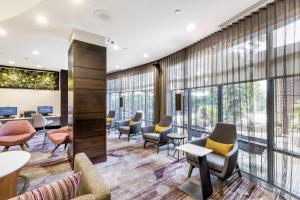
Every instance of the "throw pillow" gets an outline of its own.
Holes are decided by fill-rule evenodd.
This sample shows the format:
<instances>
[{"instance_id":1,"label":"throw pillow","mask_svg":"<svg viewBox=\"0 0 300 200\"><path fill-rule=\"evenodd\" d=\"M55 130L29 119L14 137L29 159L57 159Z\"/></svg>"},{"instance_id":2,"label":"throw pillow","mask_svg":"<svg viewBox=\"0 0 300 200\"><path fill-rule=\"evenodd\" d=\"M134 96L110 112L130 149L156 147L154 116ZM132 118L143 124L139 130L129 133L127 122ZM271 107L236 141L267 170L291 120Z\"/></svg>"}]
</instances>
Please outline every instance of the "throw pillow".
<instances>
[{"instance_id":1,"label":"throw pillow","mask_svg":"<svg viewBox=\"0 0 300 200\"><path fill-rule=\"evenodd\" d=\"M129 126L131 126L136 124L139 123L131 120L129 122Z\"/></svg>"},{"instance_id":2,"label":"throw pillow","mask_svg":"<svg viewBox=\"0 0 300 200\"><path fill-rule=\"evenodd\" d=\"M9 199L10 200L69 200L76 197L76 192L77 192L81 174L80 172L67 177L50 184L42 186L31 191L27 192L22 195Z\"/></svg>"},{"instance_id":3,"label":"throw pillow","mask_svg":"<svg viewBox=\"0 0 300 200\"><path fill-rule=\"evenodd\" d=\"M217 142L208 138L207 138L206 142L205 147L206 148L210 149L214 151L214 153L221 155L225 157L232 149L233 148L233 144L226 144Z\"/></svg>"},{"instance_id":4,"label":"throw pillow","mask_svg":"<svg viewBox=\"0 0 300 200\"><path fill-rule=\"evenodd\" d=\"M154 133L155 132L156 133L160 133L168 129L170 127L165 127L157 125L155 125Z\"/></svg>"}]
</instances>

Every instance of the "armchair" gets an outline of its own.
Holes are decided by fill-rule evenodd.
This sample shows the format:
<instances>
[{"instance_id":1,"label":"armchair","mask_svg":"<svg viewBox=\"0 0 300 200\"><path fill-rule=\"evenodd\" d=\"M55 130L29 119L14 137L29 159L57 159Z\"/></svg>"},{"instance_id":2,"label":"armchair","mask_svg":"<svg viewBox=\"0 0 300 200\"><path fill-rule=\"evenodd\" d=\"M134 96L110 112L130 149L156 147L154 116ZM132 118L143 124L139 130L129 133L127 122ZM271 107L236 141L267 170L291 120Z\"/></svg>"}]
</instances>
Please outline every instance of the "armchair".
<instances>
[{"instance_id":1,"label":"armchair","mask_svg":"<svg viewBox=\"0 0 300 200\"><path fill-rule=\"evenodd\" d=\"M0 129L0 145L6 147L2 150L4 151L8 151L8 149L12 146L21 145L19 146L23 149L21 150L26 150L28 140L32 138L36 132L36 131L27 120L21 120L19 121L11 121L4 124Z\"/></svg>"},{"instance_id":2,"label":"armchair","mask_svg":"<svg viewBox=\"0 0 300 200\"><path fill-rule=\"evenodd\" d=\"M130 136L133 135L135 135L140 132L141 128L142 113L140 112L136 112L135 116L130 120L122 121L118 122L119 138L120 139L122 134L124 134L128 135L128 141L130 140ZM130 125L130 121L132 121L136 123L131 125Z\"/></svg>"},{"instance_id":3,"label":"armchair","mask_svg":"<svg viewBox=\"0 0 300 200\"><path fill-rule=\"evenodd\" d=\"M115 127L115 111L112 110L108 112L110 113L107 114L107 118L106 119L108 118L112 120L110 121L106 120L106 125L107 128L110 132L110 129Z\"/></svg>"},{"instance_id":4,"label":"armchair","mask_svg":"<svg viewBox=\"0 0 300 200\"><path fill-rule=\"evenodd\" d=\"M223 181L225 180L237 172L240 177L242 176L237 162L238 154L238 145L236 129L235 125L222 123L217 123L216 127L210 135L201 139L193 141L190 143L200 146L205 146L207 138L209 138L217 142L228 144L234 144L232 149L225 157L214 153L211 153L206 156L210 173L211 174L218 177L219 191L220 195L223 195ZM190 169L189 172L188 177L190 177L194 168L195 167L199 167L197 157L191 154L187 154L187 161L190 165Z\"/></svg>"},{"instance_id":5,"label":"armchair","mask_svg":"<svg viewBox=\"0 0 300 200\"><path fill-rule=\"evenodd\" d=\"M155 130L155 125L150 126L142 128L143 137L145 141L144 142L144 149L146 146L147 142L149 142L155 144L157 147L157 153L159 153L159 147L163 145L168 143L168 139L167 134L169 134L172 130L172 116L165 115L163 118L159 123L158 125L162 127L170 127L165 130L159 133L156 133Z\"/></svg>"}]
</instances>

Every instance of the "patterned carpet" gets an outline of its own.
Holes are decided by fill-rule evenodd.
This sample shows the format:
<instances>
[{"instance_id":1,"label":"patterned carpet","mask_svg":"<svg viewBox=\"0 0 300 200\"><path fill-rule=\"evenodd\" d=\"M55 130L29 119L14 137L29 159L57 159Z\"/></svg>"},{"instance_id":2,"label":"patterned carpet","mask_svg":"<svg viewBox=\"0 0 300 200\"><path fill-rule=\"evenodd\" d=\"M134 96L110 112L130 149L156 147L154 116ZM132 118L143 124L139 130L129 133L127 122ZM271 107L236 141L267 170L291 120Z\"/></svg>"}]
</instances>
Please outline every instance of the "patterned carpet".
<instances>
[{"instance_id":1,"label":"patterned carpet","mask_svg":"<svg viewBox=\"0 0 300 200\"><path fill-rule=\"evenodd\" d=\"M188 165L184 159L176 160L167 156L166 147L157 155L154 147L150 145L143 149L143 142L141 136L136 136L129 143L124 139L119 140L116 135L108 135L108 161L95 166L111 190L112 194L112 199L119 200L119 199L126 200L156 200L160 199L167 200L188 200L192 199L176 188L187 179ZM27 166L23 169L21 173L29 177L30 181L28 190L30 190L44 184L53 182L72 173L70 166L62 147L53 155L50 153L54 146L48 142L42 150L42 145L45 135L41 133L36 135L29 143L32 157ZM217 190L217 179L212 175L213 193L209 199L248 199L277 200L284 199L275 193L264 187L260 183L250 182L246 177L240 178L236 174L224 184L224 197L219 197ZM199 172L195 169L192 177L193 181L199 182ZM20 190L22 184L21 179L18 183L18 190Z\"/></svg>"}]
</instances>

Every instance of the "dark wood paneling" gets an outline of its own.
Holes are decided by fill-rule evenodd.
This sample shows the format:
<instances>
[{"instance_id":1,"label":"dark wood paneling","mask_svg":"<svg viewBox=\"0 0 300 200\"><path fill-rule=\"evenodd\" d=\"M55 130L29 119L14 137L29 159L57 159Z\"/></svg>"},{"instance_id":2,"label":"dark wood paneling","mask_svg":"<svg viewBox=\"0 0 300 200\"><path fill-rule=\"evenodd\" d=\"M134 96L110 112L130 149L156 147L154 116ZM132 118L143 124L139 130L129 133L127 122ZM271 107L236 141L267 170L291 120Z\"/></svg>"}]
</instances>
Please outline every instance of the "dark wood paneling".
<instances>
[{"instance_id":1,"label":"dark wood paneling","mask_svg":"<svg viewBox=\"0 0 300 200\"><path fill-rule=\"evenodd\" d=\"M80 152L86 153L93 163L101 162L106 160L106 81L106 48L74 40L69 51L69 56L71 65L70 70L72 67L73 87L73 130L74 134L73 141L73 153L74 155Z\"/></svg>"},{"instance_id":2,"label":"dark wood paneling","mask_svg":"<svg viewBox=\"0 0 300 200\"><path fill-rule=\"evenodd\" d=\"M68 70L61 70L60 75L60 83L61 101L61 120L60 122L61 126L66 126L68 123Z\"/></svg>"}]
</instances>

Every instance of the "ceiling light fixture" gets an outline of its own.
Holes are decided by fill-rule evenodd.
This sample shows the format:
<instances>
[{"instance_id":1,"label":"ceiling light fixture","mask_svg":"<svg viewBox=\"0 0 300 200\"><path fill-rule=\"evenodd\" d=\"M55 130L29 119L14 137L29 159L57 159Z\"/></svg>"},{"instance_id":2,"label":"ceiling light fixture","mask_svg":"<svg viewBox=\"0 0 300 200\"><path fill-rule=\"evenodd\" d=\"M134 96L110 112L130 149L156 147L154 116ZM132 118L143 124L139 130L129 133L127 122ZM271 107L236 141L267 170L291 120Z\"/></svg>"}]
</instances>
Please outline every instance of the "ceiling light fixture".
<instances>
[{"instance_id":1,"label":"ceiling light fixture","mask_svg":"<svg viewBox=\"0 0 300 200\"><path fill-rule=\"evenodd\" d=\"M35 55L39 55L40 54L39 51L34 50L33 52L32 50L32 54Z\"/></svg>"},{"instance_id":2,"label":"ceiling light fixture","mask_svg":"<svg viewBox=\"0 0 300 200\"><path fill-rule=\"evenodd\" d=\"M145 53L144 56L144 58L148 58L149 56L149 54Z\"/></svg>"},{"instance_id":3,"label":"ceiling light fixture","mask_svg":"<svg viewBox=\"0 0 300 200\"><path fill-rule=\"evenodd\" d=\"M173 12L176 14L180 14L182 12L180 11L182 10L178 9Z\"/></svg>"},{"instance_id":4,"label":"ceiling light fixture","mask_svg":"<svg viewBox=\"0 0 300 200\"><path fill-rule=\"evenodd\" d=\"M120 66L118 65L115 66L116 69L120 69Z\"/></svg>"},{"instance_id":5,"label":"ceiling light fixture","mask_svg":"<svg viewBox=\"0 0 300 200\"><path fill-rule=\"evenodd\" d=\"M75 3L79 3L78 4L83 2L81 1L83 0L71 0Z\"/></svg>"},{"instance_id":6,"label":"ceiling light fixture","mask_svg":"<svg viewBox=\"0 0 300 200\"><path fill-rule=\"evenodd\" d=\"M5 30L4 29L0 29L0 36L5 36L7 34Z\"/></svg>"},{"instance_id":7,"label":"ceiling light fixture","mask_svg":"<svg viewBox=\"0 0 300 200\"><path fill-rule=\"evenodd\" d=\"M120 48L116 43L114 46L113 44L113 49L116 50L118 50Z\"/></svg>"},{"instance_id":8,"label":"ceiling light fixture","mask_svg":"<svg viewBox=\"0 0 300 200\"><path fill-rule=\"evenodd\" d=\"M187 25L186 30L186 31L191 32L195 30L196 26L194 23L191 23Z\"/></svg>"},{"instance_id":9,"label":"ceiling light fixture","mask_svg":"<svg viewBox=\"0 0 300 200\"><path fill-rule=\"evenodd\" d=\"M41 65L37 64L37 67L40 68L41 68Z\"/></svg>"},{"instance_id":10,"label":"ceiling light fixture","mask_svg":"<svg viewBox=\"0 0 300 200\"><path fill-rule=\"evenodd\" d=\"M11 65L14 65L16 63L13 61L9 61L10 66Z\"/></svg>"},{"instance_id":11,"label":"ceiling light fixture","mask_svg":"<svg viewBox=\"0 0 300 200\"><path fill-rule=\"evenodd\" d=\"M39 15L38 17L37 15L37 22L41 24L46 24L47 23L47 19L43 16Z\"/></svg>"}]
</instances>

